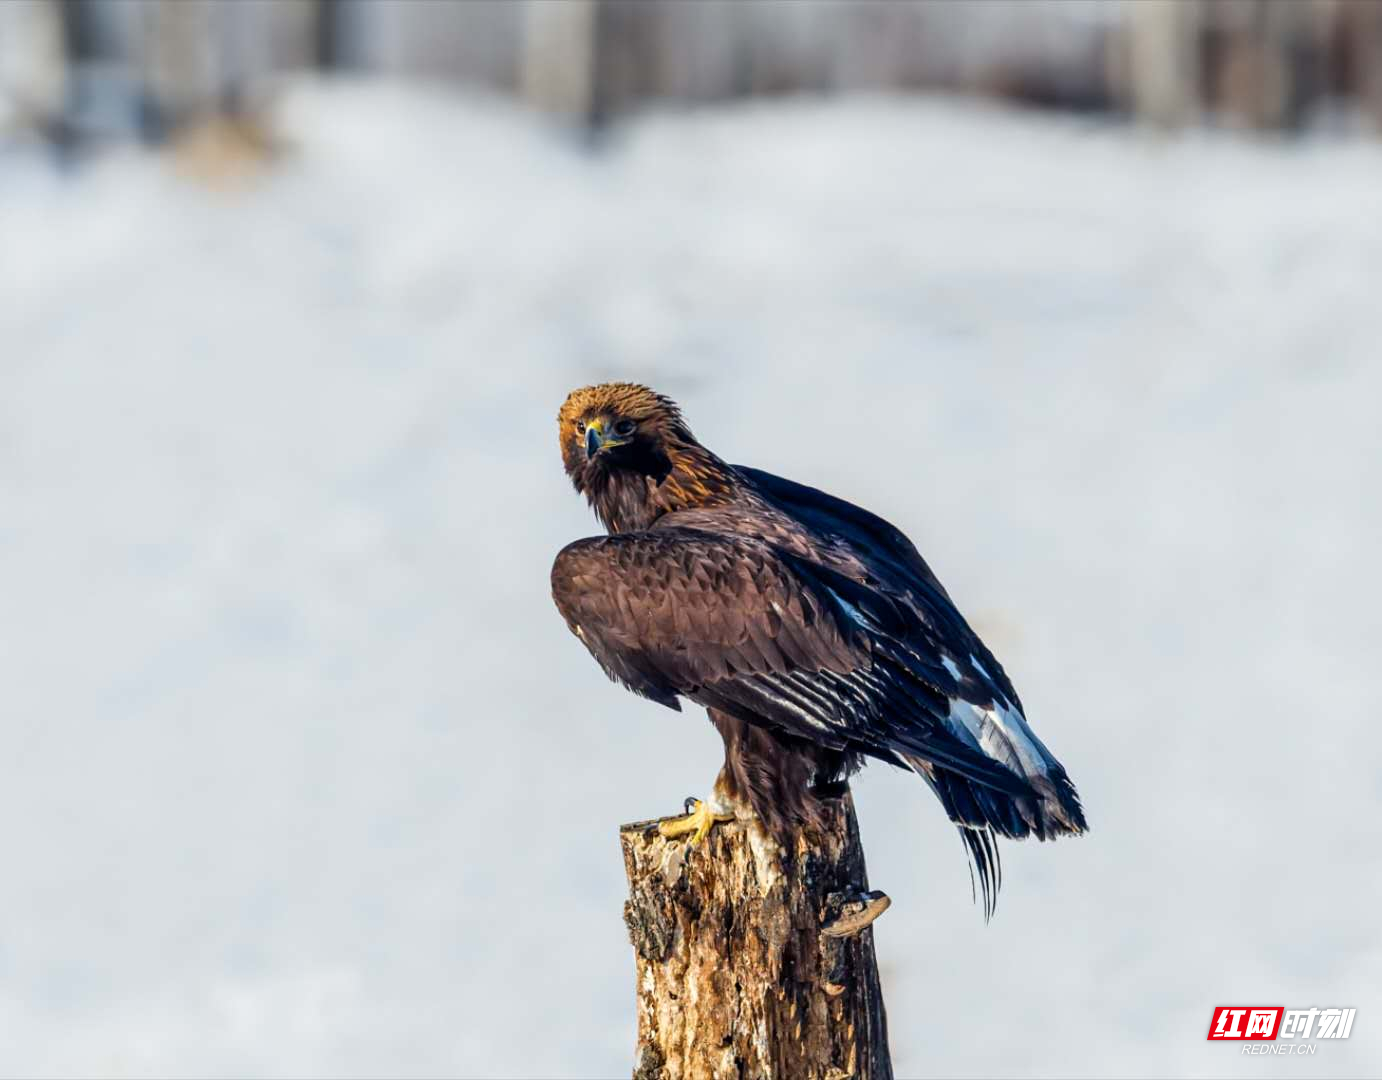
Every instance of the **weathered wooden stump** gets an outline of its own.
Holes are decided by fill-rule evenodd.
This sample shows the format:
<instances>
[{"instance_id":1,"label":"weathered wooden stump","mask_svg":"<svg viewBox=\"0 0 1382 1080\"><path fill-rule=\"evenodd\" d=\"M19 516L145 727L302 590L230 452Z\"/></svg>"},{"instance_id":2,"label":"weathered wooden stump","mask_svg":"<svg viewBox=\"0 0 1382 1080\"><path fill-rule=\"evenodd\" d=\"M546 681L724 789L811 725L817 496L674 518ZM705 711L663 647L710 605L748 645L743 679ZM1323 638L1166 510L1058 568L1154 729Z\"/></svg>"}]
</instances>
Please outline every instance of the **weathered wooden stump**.
<instances>
[{"instance_id":1,"label":"weathered wooden stump","mask_svg":"<svg viewBox=\"0 0 1382 1080\"><path fill-rule=\"evenodd\" d=\"M651 821L622 827L621 841L630 890L624 913L637 958L638 1044L634 1080L891 1080L884 1011L870 924L889 904L885 895L870 891L851 797L830 800L830 825L825 835L808 842L801 837L786 851L753 824L736 821L717 826L706 841L693 849L685 839L665 840Z\"/></svg>"}]
</instances>

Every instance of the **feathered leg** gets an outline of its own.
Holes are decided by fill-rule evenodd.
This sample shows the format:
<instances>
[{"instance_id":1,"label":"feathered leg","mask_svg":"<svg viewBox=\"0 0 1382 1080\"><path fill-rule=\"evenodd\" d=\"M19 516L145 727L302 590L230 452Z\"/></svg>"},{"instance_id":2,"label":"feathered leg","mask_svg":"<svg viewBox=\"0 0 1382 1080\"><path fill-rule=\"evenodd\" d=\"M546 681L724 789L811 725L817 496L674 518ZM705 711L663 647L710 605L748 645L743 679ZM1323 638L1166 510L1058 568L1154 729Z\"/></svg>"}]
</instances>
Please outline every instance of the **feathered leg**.
<instances>
[{"instance_id":1,"label":"feathered leg","mask_svg":"<svg viewBox=\"0 0 1382 1080\"><path fill-rule=\"evenodd\" d=\"M826 822L821 799L842 794L842 784L853 763L851 756L729 715L717 709L709 709L709 716L725 743L725 763L716 782L716 794L723 808L742 817L755 817L769 833L782 840L796 830L820 831Z\"/></svg>"},{"instance_id":2,"label":"feathered leg","mask_svg":"<svg viewBox=\"0 0 1382 1080\"><path fill-rule=\"evenodd\" d=\"M711 708L709 715L722 737L725 747L725 761L706 799L687 798L687 816L661 822L658 829L664 837L673 838L690 833L693 846L703 841L715 824L740 818L749 819L756 817L766 821L753 799L746 777L745 741L753 730L751 726Z\"/></svg>"},{"instance_id":3,"label":"feathered leg","mask_svg":"<svg viewBox=\"0 0 1382 1080\"><path fill-rule=\"evenodd\" d=\"M703 840L715 823L736 819L757 819L768 832L781 840L797 830L819 831L825 826L821 799L841 794L844 786L840 783L856 764L852 755L813 744L749 722L712 708L707 713L724 740L725 762L706 800L687 800L692 811L685 817L663 822L658 828L667 838L693 833L693 844Z\"/></svg>"}]
</instances>

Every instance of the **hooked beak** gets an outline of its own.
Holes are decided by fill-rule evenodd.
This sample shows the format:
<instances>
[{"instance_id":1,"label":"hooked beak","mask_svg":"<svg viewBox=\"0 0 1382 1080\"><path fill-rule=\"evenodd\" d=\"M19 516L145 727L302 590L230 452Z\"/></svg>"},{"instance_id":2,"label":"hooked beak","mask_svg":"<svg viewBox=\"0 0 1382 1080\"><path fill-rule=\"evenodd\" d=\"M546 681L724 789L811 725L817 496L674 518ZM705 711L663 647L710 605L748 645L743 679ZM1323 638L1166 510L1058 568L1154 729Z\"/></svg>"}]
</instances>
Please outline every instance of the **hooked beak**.
<instances>
[{"instance_id":1,"label":"hooked beak","mask_svg":"<svg viewBox=\"0 0 1382 1080\"><path fill-rule=\"evenodd\" d=\"M615 447L623 445L629 441L606 433L602 420L592 420L587 425L585 435L585 447L588 459L593 459L600 450Z\"/></svg>"}]
</instances>

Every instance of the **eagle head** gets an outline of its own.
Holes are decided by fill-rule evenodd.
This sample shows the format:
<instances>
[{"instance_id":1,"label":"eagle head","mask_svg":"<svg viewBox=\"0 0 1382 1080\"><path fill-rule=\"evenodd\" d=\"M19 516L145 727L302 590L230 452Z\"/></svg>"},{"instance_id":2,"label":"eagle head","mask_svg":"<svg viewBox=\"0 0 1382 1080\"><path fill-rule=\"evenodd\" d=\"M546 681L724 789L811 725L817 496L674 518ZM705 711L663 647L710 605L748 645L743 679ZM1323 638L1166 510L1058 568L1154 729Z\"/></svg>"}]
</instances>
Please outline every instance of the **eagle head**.
<instances>
[{"instance_id":1,"label":"eagle head","mask_svg":"<svg viewBox=\"0 0 1382 1080\"><path fill-rule=\"evenodd\" d=\"M731 470L695 439L674 401L641 384L614 382L580 388L570 393L558 413L559 443L565 470L577 491L585 496L610 532L620 532L647 527L664 512L711 503L732 484Z\"/></svg>"}]
</instances>

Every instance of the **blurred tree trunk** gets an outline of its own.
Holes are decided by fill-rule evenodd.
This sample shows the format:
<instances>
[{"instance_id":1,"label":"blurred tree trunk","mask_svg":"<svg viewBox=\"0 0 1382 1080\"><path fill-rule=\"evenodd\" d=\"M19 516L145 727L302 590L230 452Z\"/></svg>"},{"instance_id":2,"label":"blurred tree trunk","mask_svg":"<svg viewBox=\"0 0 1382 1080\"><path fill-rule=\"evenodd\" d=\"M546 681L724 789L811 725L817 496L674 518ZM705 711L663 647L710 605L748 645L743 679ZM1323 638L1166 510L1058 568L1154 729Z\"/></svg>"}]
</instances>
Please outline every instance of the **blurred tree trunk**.
<instances>
[{"instance_id":1,"label":"blurred tree trunk","mask_svg":"<svg viewBox=\"0 0 1382 1080\"><path fill-rule=\"evenodd\" d=\"M717 826L701 846L663 838L652 821L622 827L621 840L630 892L624 915L637 956L638 1044L635 1080L716 1080L745 1077L763 1080L890 1080L892 1075L871 923L889 904L883 893L870 893L852 800L848 793L830 803L830 824L825 836L809 844L799 837L792 851L784 851L754 825L737 821Z\"/></svg>"},{"instance_id":2,"label":"blurred tree trunk","mask_svg":"<svg viewBox=\"0 0 1382 1080\"><path fill-rule=\"evenodd\" d=\"M1332 55L1336 58L1338 67L1336 88L1341 95L1355 97L1363 113L1375 131L1382 133L1382 3L1342 2L1338 8L1331 45Z\"/></svg>"},{"instance_id":3,"label":"blurred tree trunk","mask_svg":"<svg viewBox=\"0 0 1382 1080\"><path fill-rule=\"evenodd\" d=\"M140 61L146 95L143 126L146 137L155 141L165 138L172 130L198 116L214 112L219 102L219 84L213 36L213 21L217 13L211 0L153 0L142 8L143 19Z\"/></svg>"},{"instance_id":4,"label":"blurred tree trunk","mask_svg":"<svg viewBox=\"0 0 1382 1080\"><path fill-rule=\"evenodd\" d=\"M1125 6L1128 21L1126 30L1128 94L1134 116L1141 122L1164 128L1180 127L1193 120L1199 111L1201 95L1198 44L1201 20L1200 0L1162 3L1149 0Z\"/></svg>"},{"instance_id":5,"label":"blurred tree trunk","mask_svg":"<svg viewBox=\"0 0 1382 1080\"><path fill-rule=\"evenodd\" d=\"M525 100L541 110L570 120L588 123L594 107L598 0L529 0L525 8L521 42L520 91Z\"/></svg>"},{"instance_id":6,"label":"blurred tree trunk","mask_svg":"<svg viewBox=\"0 0 1382 1080\"><path fill-rule=\"evenodd\" d=\"M0 119L45 130L62 116L66 91L67 69L62 10L56 0L11 0L0 4Z\"/></svg>"},{"instance_id":7,"label":"blurred tree trunk","mask_svg":"<svg viewBox=\"0 0 1382 1080\"><path fill-rule=\"evenodd\" d=\"M1307 106L1319 95L1323 81L1320 74L1327 35L1316 31L1327 8L1312 2L1264 3L1259 0L1232 0L1210 6L1208 31L1215 71L1207 96L1218 112L1232 124L1255 129L1297 128L1302 123Z\"/></svg>"}]
</instances>

